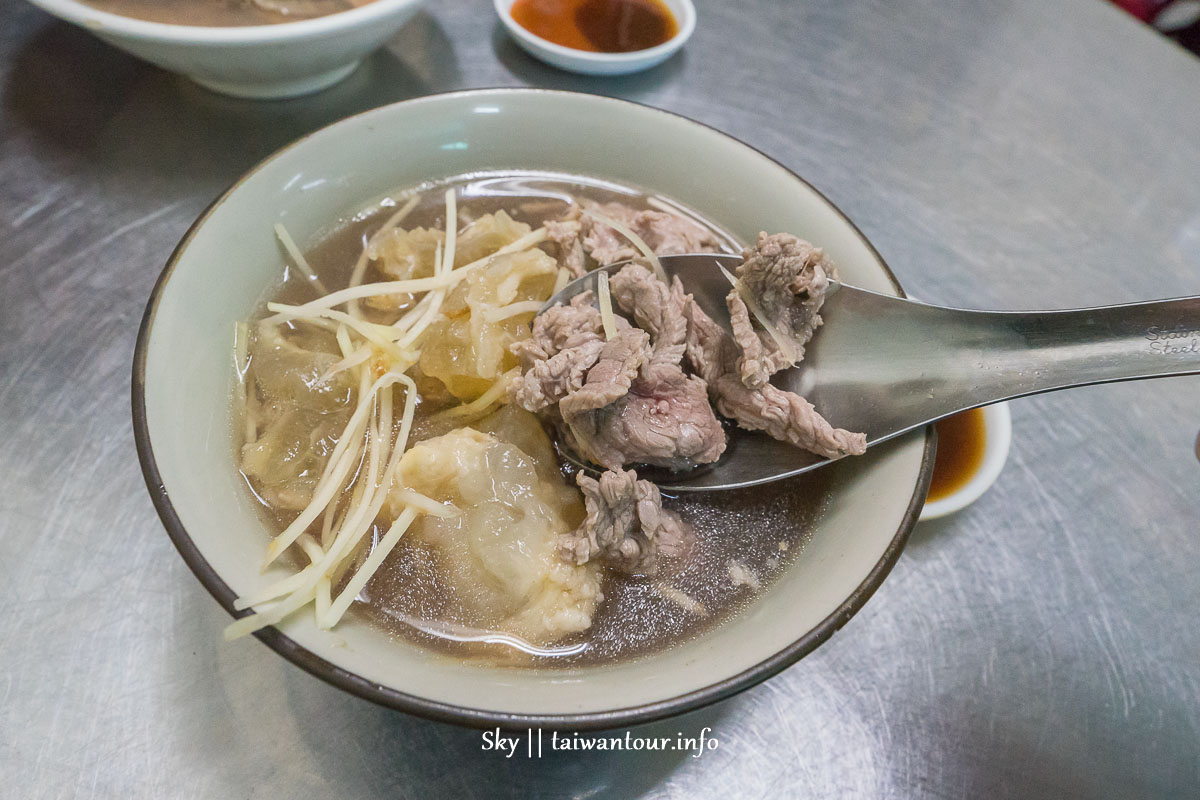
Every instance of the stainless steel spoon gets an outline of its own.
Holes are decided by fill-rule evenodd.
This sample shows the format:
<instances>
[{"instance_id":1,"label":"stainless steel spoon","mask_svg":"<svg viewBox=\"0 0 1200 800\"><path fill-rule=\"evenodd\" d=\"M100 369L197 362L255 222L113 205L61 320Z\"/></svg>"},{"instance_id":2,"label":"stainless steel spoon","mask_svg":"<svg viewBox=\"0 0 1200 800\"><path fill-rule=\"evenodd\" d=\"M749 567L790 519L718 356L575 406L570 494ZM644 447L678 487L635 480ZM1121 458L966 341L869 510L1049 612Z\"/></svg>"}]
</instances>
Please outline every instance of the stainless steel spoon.
<instances>
[{"instance_id":1,"label":"stainless steel spoon","mask_svg":"<svg viewBox=\"0 0 1200 800\"><path fill-rule=\"evenodd\" d=\"M979 311L940 307L835 283L821 311L823 320L799 367L776 374L773 384L804 396L835 426L866 433L869 447L964 410L1027 395L1089 384L1200 373L1200 296L1075 310L1045 311ZM646 472L645 476L669 491L695 491L739 488L786 478L832 462L761 434L731 428L728 449L717 464L686 473ZM712 318L729 328L725 299L731 287L716 265L732 271L742 260L732 255L697 254L659 257L668 276L679 275L686 289ZM569 283L545 304L541 311L595 286L599 269ZM614 273L623 263L603 268Z\"/></svg>"}]
</instances>

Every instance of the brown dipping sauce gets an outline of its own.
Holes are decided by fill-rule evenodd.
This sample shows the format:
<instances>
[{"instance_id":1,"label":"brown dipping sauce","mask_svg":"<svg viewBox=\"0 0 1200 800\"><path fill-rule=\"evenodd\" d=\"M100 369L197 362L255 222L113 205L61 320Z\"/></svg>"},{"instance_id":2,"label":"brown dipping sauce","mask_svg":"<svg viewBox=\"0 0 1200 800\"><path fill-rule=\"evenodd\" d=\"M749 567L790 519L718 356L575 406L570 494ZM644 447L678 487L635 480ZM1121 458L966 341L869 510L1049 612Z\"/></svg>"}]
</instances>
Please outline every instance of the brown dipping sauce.
<instances>
[{"instance_id":1,"label":"brown dipping sauce","mask_svg":"<svg viewBox=\"0 0 1200 800\"><path fill-rule=\"evenodd\" d=\"M679 29L677 20L662 0L517 0L510 9L513 19L530 32L555 44L583 51L614 53L639 51L665 43L675 36Z\"/></svg>"},{"instance_id":2,"label":"brown dipping sauce","mask_svg":"<svg viewBox=\"0 0 1200 800\"><path fill-rule=\"evenodd\" d=\"M936 423L938 445L934 470L926 502L936 501L951 495L963 488L979 470L982 465L986 446L986 425L983 409L976 408L944 419Z\"/></svg>"}]
</instances>

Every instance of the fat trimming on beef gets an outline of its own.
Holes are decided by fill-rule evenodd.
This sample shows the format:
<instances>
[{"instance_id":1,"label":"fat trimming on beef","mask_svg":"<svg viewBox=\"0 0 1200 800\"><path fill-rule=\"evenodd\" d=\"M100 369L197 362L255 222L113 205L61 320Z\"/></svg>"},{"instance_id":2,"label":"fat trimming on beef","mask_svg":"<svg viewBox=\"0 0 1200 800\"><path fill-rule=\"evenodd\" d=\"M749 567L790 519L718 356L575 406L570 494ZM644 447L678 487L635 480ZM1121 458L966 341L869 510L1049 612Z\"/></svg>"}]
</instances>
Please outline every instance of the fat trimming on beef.
<instances>
[{"instance_id":1,"label":"fat trimming on beef","mask_svg":"<svg viewBox=\"0 0 1200 800\"><path fill-rule=\"evenodd\" d=\"M577 530L563 537L560 551L565 560L579 565L595 558L602 558L616 568L628 573L652 574L656 570L658 556L676 556L682 551L685 537L683 524L675 514L662 508L660 491L650 482L638 479L634 471L610 470L595 479L581 472L575 478L585 497L586 518Z\"/></svg>"},{"instance_id":2,"label":"fat trimming on beef","mask_svg":"<svg viewBox=\"0 0 1200 800\"><path fill-rule=\"evenodd\" d=\"M697 223L682 216L655 210L637 210L618 202L600 203L585 201L584 208L624 224L640 237L656 255L665 255L717 251L720 245L712 233ZM583 227L583 246L590 256L603 266L634 258L641 255L632 244L610 227L585 214L581 219Z\"/></svg>"},{"instance_id":3,"label":"fat trimming on beef","mask_svg":"<svg viewBox=\"0 0 1200 800\"><path fill-rule=\"evenodd\" d=\"M685 311L688 322L687 357L694 370L707 381L709 392L720 413L735 420L740 426L752 430L762 430L774 438L791 443L816 454L831 458L865 452L865 435L833 427L803 397L783 390L768 383L756 388L749 387L742 381L739 369L740 352L732 337L692 301L688 303Z\"/></svg>"}]
</instances>

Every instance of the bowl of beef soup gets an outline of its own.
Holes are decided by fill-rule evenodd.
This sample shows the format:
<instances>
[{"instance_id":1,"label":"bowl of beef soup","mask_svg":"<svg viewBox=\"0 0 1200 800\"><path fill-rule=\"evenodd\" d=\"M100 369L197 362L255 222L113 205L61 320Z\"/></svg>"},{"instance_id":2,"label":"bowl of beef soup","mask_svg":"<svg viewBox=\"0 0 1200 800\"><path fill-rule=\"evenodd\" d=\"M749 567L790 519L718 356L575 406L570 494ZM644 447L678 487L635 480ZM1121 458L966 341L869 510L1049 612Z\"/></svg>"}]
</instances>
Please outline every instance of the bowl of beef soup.
<instances>
[{"instance_id":1,"label":"bowl of beef soup","mask_svg":"<svg viewBox=\"0 0 1200 800\"><path fill-rule=\"evenodd\" d=\"M321 467L267 480L246 452L263 439L263 424L250 433L236 409L247 396L248 366L263 369L312 339L324 366L302 372L325 406L295 411L337 430L354 416L348 398L358 385L330 378L371 357L370 349L328 339L320 324L278 343L258 323L318 308L325 292L368 296L357 287L377 280L394 298L357 319L331 308L323 319L346 321L370 336L374 325L399 325L406 331L429 323L422 310L455 295L448 288L432 302L396 293L451 286L456 269L482 276L502 259L521 270L504 305L482 309L481 328L442 321L430 353L465 335L499 340L512 335L554 283L563 254L537 235L574 203L646 220L685 220L697 246L730 252L753 242L760 230L790 231L820 245L849 283L897 295L902 288L864 237L826 198L779 163L717 131L657 109L589 95L533 90L482 90L435 96L376 109L327 127L268 158L214 203L185 236L160 277L143 320L134 363L134 417L139 456L163 525L198 578L233 616L232 634L251 632L290 661L349 692L422 716L479 726L611 727L656 719L714 702L772 676L823 643L862 606L890 571L916 521L932 469L932 437L922 430L806 476L743 490L661 499L692 534L692 558L666 553L658 571L626 576L583 569L525 583L491 563L462 560L441 545L460 520L472 520L477 540L518 536L531 514L567 530L574 506L551 451L517 411L453 431L420 429L423 422L497 396L479 375L508 373L504 352L493 352L498 368L463 377L431 356L410 376L426 412L388 404L385 429L406 418L405 436L425 437L398 462L408 493L367 535L351 570L372 566L369 583L309 569L324 556L320 515L301 522L310 555L273 559L263 571L264 552L296 523ZM459 463L471 453L492 477L469 490L486 493L521 474L550 486L473 519L464 488L442 515L438 481L449 440ZM296 613L267 613L309 576L326 580L324 598ZM371 275L368 263L387 247L406 265L425 257L435 272ZM453 614L499 603L490 640ZM450 587L430 579L429 554L460 566ZM272 403L284 381L260 372L254 407ZM372 453L369 434L362 456L346 460L382 472L388 459ZM545 605L544 580L555 580L570 607ZM353 496L328 514L330 531L350 514ZM410 531L395 549L380 553L401 520ZM316 434L302 439L315 450L337 450Z\"/></svg>"}]
</instances>

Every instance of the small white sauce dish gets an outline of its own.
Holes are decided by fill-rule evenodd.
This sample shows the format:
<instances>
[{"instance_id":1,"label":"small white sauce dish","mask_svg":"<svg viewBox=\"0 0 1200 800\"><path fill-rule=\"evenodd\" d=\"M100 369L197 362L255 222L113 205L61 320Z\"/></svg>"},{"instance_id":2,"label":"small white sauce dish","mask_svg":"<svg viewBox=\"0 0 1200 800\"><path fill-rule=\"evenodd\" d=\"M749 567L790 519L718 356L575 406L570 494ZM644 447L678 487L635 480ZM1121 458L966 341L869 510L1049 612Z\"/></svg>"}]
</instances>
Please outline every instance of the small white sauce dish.
<instances>
[{"instance_id":1,"label":"small white sauce dish","mask_svg":"<svg viewBox=\"0 0 1200 800\"><path fill-rule=\"evenodd\" d=\"M692 0L663 0L679 24L678 32L670 40L651 48L632 52L612 53L585 51L557 44L536 35L516 22L511 13L515 0L494 0L495 10L512 39L529 54L544 62L560 69L581 74L605 76L623 75L642 71L658 65L676 53L693 34L696 23L696 11Z\"/></svg>"},{"instance_id":2,"label":"small white sauce dish","mask_svg":"<svg viewBox=\"0 0 1200 800\"><path fill-rule=\"evenodd\" d=\"M208 89L231 96L259 99L287 98L319 91L347 77L368 54L388 40L418 11L427 0L377 0L357 8L320 17L276 24L230 27L179 25L141 20L102 11L75 0L30 0L34 5L67 22L83 27L99 38L135 56L188 77Z\"/></svg>"},{"instance_id":3,"label":"small white sauce dish","mask_svg":"<svg viewBox=\"0 0 1200 800\"><path fill-rule=\"evenodd\" d=\"M1007 403L999 403L983 407L984 423L984 451L981 463L967 482L954 492L924 505L919 518L922 521L940 518L962 510L980 498L995 482L1006 463L1010 448L1012 435L1011 413Z\"/></svg>"}]
</instances>

